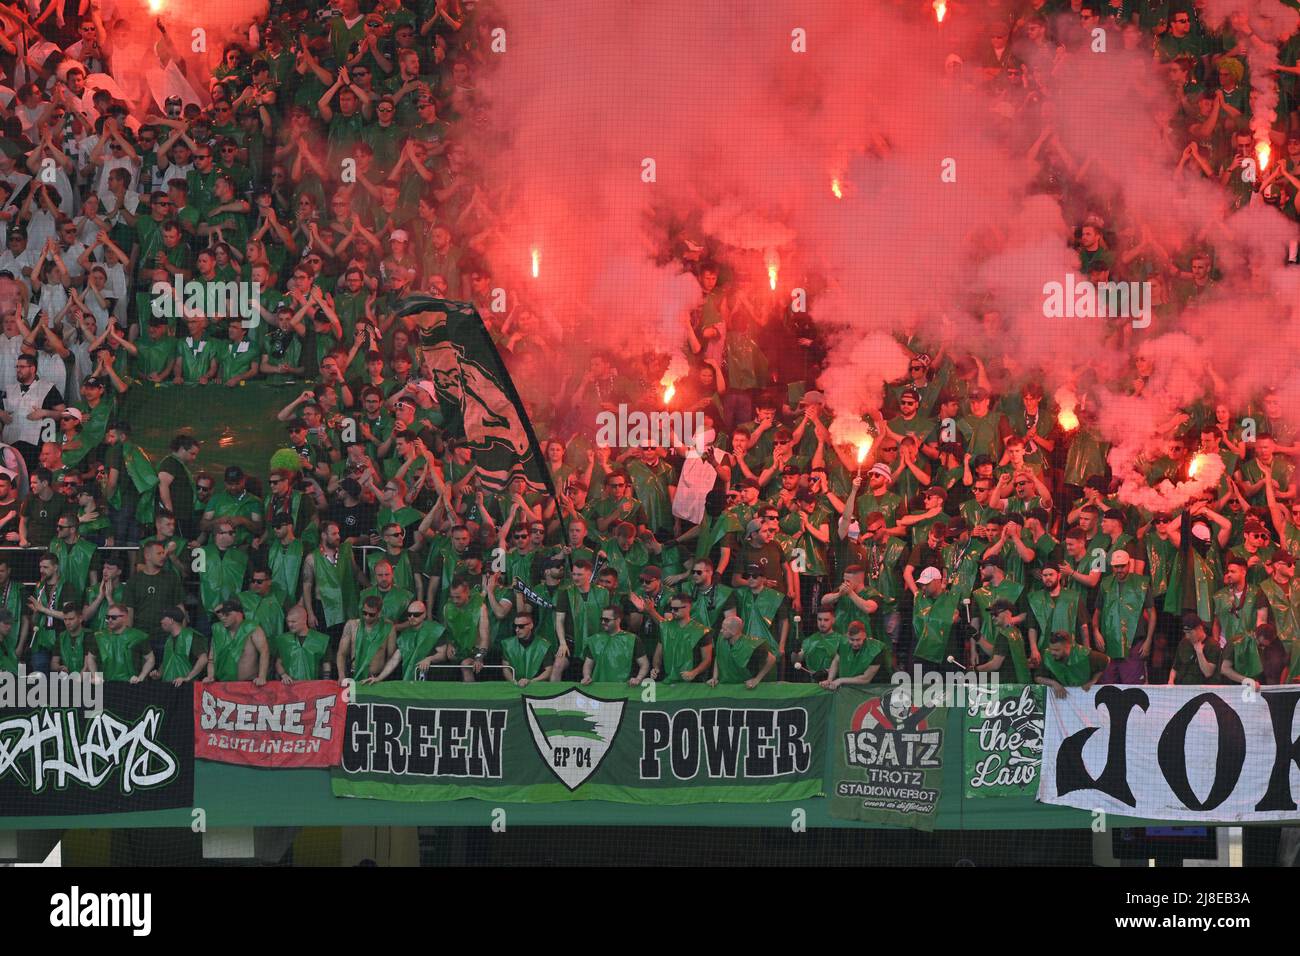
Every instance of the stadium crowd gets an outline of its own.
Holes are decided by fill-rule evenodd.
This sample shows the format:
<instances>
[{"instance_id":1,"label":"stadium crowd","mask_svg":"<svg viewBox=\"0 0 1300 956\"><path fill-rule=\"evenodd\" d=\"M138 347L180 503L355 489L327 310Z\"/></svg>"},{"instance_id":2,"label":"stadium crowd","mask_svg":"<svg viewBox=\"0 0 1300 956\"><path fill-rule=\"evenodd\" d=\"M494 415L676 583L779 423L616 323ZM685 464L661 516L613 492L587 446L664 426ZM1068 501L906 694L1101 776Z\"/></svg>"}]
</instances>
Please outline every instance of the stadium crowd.
<instances>
[{"instance_id":1,"label":"stadium crowd","mask_svg":"<svg viewBox=\"0 0 1300 956\"><path fill-rule=\"evenodd\" d=\"M1003 680L1083 687L1096 683L1283 683L1300 676L1299 506L1293 476L1297 432L1275 393L1229 408L1214 377L1135 464L1147 485L1185 481L1197 456L1221 455L1224 475L1185 507L1158 513L1124 502L1086 393L1075 409L1061 409L1034 372L915 333L897 334L911 357L905 378L883 384L869 455L832 438L832 417L817 383L828 353L823 333L807 314L756 305L710 236L679 233L670 252L700 283L702 300L677 341L626 354L600 353L545 395L524 393L558 497L518 480L498 491L484 481L424 362L422 327L400 307L421 292L475 304L506 364L559 355L527 304L493 310L494 271L484 251L502 184L483 181L476 161L496 134L476 81L490 66L487 6L463 0L337 0L330 6L274 0L255 37L231 38L211 77L188 77L206 101L122 102L87 78L132 69L112 57L116 20L129 12L110 0L32 1L0 8L0 283L6 296L0 345L0 536L0 670L102 671L108 680L501 679L748 684L766 680L884 683L895 669L996 671ZM999 110L1050 95L1052 64L1075 53L1096 23L1165 64L1179 105L1168 124L1187 144L1179 170L1220 180L1233 204L1271 203L1293 220L1300 173L1296 36L1279 45L1278 162L1254 184L1234 175L1253 151L1242 24L1205 22L1201 1L990 0L988 42L948 58L946 76L994 90ZM1164 318L1213 293L1220 279L1211 244L1167 250L1122 220L1110 222L1069 156L1047 130L1032 149L1043 189L1079 211L1072 239L1088 277L1151 280ZM132 438L157 401L209 402L253 379L284 384L286 400L264 417L292 452L252 475L183 431L155 462ZM704 444L619 448L595 441L595 414L622 406L701 414ZM250 317L174 302L160 310L154 282L258 283ZM673 512L683 466L700 452L718 476L697 522ZM1132 364L1097 379L1139 393L1155 369L1135 348ZM664 400L663 372L680 347L692 365ZM177 59L159 25L157 55Z\"/></svg>"}]
</instances>

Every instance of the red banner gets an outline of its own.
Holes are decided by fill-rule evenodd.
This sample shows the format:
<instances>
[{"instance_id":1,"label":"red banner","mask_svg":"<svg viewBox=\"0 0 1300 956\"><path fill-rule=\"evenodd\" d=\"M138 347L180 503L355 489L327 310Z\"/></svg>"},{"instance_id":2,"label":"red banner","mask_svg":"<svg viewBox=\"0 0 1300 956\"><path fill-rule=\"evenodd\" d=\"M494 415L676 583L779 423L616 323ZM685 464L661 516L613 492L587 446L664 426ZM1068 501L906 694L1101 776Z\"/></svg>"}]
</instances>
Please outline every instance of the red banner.
<instances>
[{"instance_id":1,"label":"red banner","mask_svg":"<svg viewBox=\"0 0 1300 956\"><path fill-rule=\"evenodd\" d=\"M332 681L304 681L287 685L277 681L258 688L251 682L199 683L194 684L195 757L225 763L274 768L329 767L340 764L346 713L340 683Z\"/></svg>"}]
</instances>

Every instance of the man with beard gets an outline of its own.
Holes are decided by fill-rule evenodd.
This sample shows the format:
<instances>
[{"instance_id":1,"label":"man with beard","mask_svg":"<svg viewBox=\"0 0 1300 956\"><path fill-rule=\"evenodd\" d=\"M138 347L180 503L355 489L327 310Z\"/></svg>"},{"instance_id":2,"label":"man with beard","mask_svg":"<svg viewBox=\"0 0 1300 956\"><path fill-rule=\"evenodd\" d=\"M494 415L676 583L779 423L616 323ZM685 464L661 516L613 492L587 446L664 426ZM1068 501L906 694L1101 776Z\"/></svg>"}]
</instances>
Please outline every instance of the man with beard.
<instances>
[{"instance_id":1,"label":"man with beard","mask_svg":"<svg viewBox=\"0 0 1300 956\"><path fill-rule=\"evenodd\" d=\"M819 682L823 689L834 691L844 685L866 685L873 682L887 658L887 649L883 643L867 636L866 628L856 620L850 624L847 636L840 643L830 664L826 679Z\"/></svg>"},{"instance_id":2,"label":"man with beard","mask_svg":"<svg viewBox=\"0 0 1300 956\"><path fill-rule=\"evenodd\" d=\"M691 618L710 630L716 630L728 610L735 607L734 589L718 580L713 563L706 558L699 558L692 563L689 580L682 584L679 592L691 601Z\"/></svg>"},{"instance_id":3,"label":"man with beard","mask_svg":"<svg viewBox=\"0 0 1300 956\"><path fill-rule=\"evenodd\" d=\"M1257 621L1260 595L1258 589L1249 583L1246 562L1240 555L1231 555L1226 559L1223 580L1225 586L1214 593L1212 600L1213 613L1211 639L1222 648L1242 635L1253 631Z\"/></svg>"},{"instance_id":4,"label":"man with beard","mask_svg":"<svg viewBox=\"0 0 1300 956\"><path fill-rule=\"evenodd\" d=\"M443 640L447 632L443 624L429 618L426 604L414 598L395 623L396 641L382 669L377 676L367 678L361 683L370 684L386 681L400 664L402 668L402 681L424 680L429 666L435 661L436 649Z\"/></svg>"},{"instance_id":5,"label":"man with beard","mask_svg":"<svg viewBox=\"0 0 1300 956\"><path fill-rule=\"evenodd\" d=\"M581 684L587 685L593 682L626 682L628 686L638 686L648 675L650 668L649 659L639 638L621 629L622 613L615 605L601 609L601 632L589 635L584 656Z\"/></svg>"},{"instance_id":6,"label":"man with beard","mask_svg":"<svg viewBox=\"0 0 1300 956\"><path fill-rule=\"evenodd\" d=\"M804 675L803 679L820 682L825 679L841 643L845 638L846 634L836 628L836 614L830 607L821 607L817 613L816 630L801 641L800 648L793 656L793 660Z\"/></svg>"},{"instance_id":7,"label":"man with beard","mask_svg":"<svg viewBox=\"0 0 1300 956\"><path fill-rule=\"evenodd\" d=\"M1070 631L1058 631L1052 634L1046 645L1046 653L1042 659L1042 669L1035 678L1035 682L1050 687L1058 698L1066 697L1066 688L1075 687L1087 690L1093 686L1109 666L1109 660L1104 653L1089 649L1075 641Z\"/></svg>"},{"instance_id":8,"label":"man with beard","mask_svg":"<svg viewBox=\"0 0 1300 956\"><path fill-rule=\"evenodd\" d=\"M650 605L646 610L654 618L658 639L654 652L650 677L654 681L661 679L666 683L693 682L712 670L713 650L710 630L693 617L691 599L682 594L672 596L668 606L669 614L664 615Z\"/></svg>"},{"instance_id":9,"label":"man with beard","mask_svg":"<svg viewBox=\"0 0 1300 956\"><path fill-rule=\"evenodd\" d=\"M368 678L376 677L382 672L388 655L395 645L395 630L391 620L382 616L382 600L373 594L361 599L361 617L347 622L344 627L336 657L337 673L363 682Z\"/></svg>"},{"instance_id":10,"label":"man with beard","mask_svg":"<svg viewBox=\"0 0 1300 956\"><path fill-rule=\"evenodd\" d=\"M1097 604L1092 614L1092 629L1100 649L1110 658L1110 663L1099 681L1104 684L1140 684L1146 682L1146 667L1153 644L1156 620L1149 579L1133 570L1133 562L1127 551L1121 549L1113 552L1110 559L1111 573L1102 577L1098 590Z\"/></svg>"},{"instance_id":11,"label":"man with beard","mask_svg":"<svg viewBox=\"0 0 1300 956\"><path fill-rule=\"evenodd\" d=\"M1294 668L1292 664L1293 650L1283 645L1272 625L1265 623L1236 637L1225 650L1221 665L1221 673L1224 678L1236 683L1253 685L1256 689L1261 685L1278 685L1288 683Z\"/></svg>"},{"instance_id":12,"label":"man with beard","mask_svg":"<svg viewBox=\"0 0 1300 956\"><path fill-rule=\"evenodd\" d=\"M1081 590L1064 587L1059 566L1047 565L1040 570L1041 587L1034 588L1029 592L1028 601L1030 612L1028 631L1029 641L1030 667L1037 669L1049 636L1062 631L1081 638L1080 642L1085 649L1091 645L1083 596Z\"/></svg>"}]
</instances>

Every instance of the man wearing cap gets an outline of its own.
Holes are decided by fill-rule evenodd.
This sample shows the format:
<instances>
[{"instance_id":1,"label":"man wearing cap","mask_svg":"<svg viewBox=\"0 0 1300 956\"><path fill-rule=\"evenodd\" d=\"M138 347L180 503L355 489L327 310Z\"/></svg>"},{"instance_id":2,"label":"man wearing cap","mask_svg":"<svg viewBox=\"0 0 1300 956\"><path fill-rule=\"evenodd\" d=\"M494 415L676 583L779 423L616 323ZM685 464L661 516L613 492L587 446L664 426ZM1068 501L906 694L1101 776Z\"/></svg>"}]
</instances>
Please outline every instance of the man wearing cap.
<instances>
[{"instance_id":1,"label":"man wearing cap","mask_svg":"<svg viewBox=\"0 0 1300 956\"><path fill-rule=\"evenodd\" d=\"M105 680L138 683L147 679L155 664L155 656L149 642L149 635L140 629L129 626L129 614L126 608L113 605L105 616L105 628L94 633L86 643L85 650L87 655L93 657L97 670L102 671Z\"/></svg>"},{"instance_id":2,"label":"man wearing cap","mask_svg":"<svg viewBox=\"0 0 1300 956\"><path fill-rule=\"evenodd\" d=\"M1168 685L1199 685L1219 683L1218 673L1223 654L1222 649L1217 642L1208 639L1206 623L1195 612L1189 611L1183 614L1181 626L1182 638L1177 647L1167 681Z\"/></svg>"},{"instance_id":3,"label":"man wearing cap","mask_svg":"<svg viewBox=\"0 0 1300 956\"><path fill-rule=\"evenodd\" d=\"M639 588L631 589L627 596L628 604L635 609L626 615L629 630L649 641L653 636L652 620L657 616L666 615L670 600L670 592L664 586L662 569L650 564L639 571Z\"/></svg>"},{"instance_id":4,"label":"man wearing cap","mask_svg":"<svg viewBox=\"0 0 1300 956\"><path fill-rule=\"evenodd\" d=\"M1071 631L1056 631L1045 644L1046 651L1042 659L1042 666L1035 678L1036 683L1050 687L1058 698L1066 697L1066 688L1077 687L1086 691L1094 685L1109 666L1109 660L1104 653L1090 649L1076 642Z\"/></svg>"},{"instance_id":5,"label":"man wearing cap","mask_svg":"<svg viewBox=\"0 0 1300 956\"><path fill-rule=\"evenodd\" d=\"M875 512L882 514L886 522L892 525L899 511L904 509L903 498L890 490L893 474L889 465L883 462L877 462L871 466L865 477L866 491L862 491L863 477L857 476L853 479L851 491L841 510L841 519L847 518L850 522L856 518L860 526L865 526L869 515ZM848 525L844 524L839 537L848 537ZM836 505L837 499L830 497L831 505ZM892 438L881 440L892 442Z\"/></svg>"},{"instance_id":6,"label":"man wearing cap","mask_svg":"<svg viewBox=\"0 0 1300 956\"><path fill-rule=\"evenodd\" d=\"M711 678L706 683L711 687L716 687L720 684L742 684L751 690L771 676L777 664L777 658L770 648L770 644L761 637L745 633L744 623L739 617L729 616L721 623L719 639L714 642L714 659Z\"/></svg>"},{"instance_id":7,"label":"man wearing cap","mask_svg":"<svg viewBox=\"0 0 1300 956\"><path fill-rule=\"evenodd\" d=\"M1127 551L1118 548L1110 556L1111 572L1100 579L1097 595L1097 603L1092 614L1092 629L1097 648L1107 654L1111 662L1099 682L1105 684L1145 684L1147 663L1154 644L1156 617L1149 578L1134 572L1132 559Z\"/></svg>"},{"instance_id":8,"label":"man wearing cap","mask_svg":"<svg viewBox=\"0 0 1300 956\"><path fill-rule=\"evenodd\" d=\"M1041 652L1046 649L1047 640L1054 632L1063 631L1081 638L1080 642L1085 649L1091 644L1086 614L1086 604L1083 592L1077 588L1064 588L1060 566L1049 564L1042 567L1039 574L1041 587L1032 587L1027 598L1030 612L1028 631L1031 667L1037 667Z\"/></svg>"},{"instance_id":9,"label":"man wearing cap","mask_svg":"<svg viewBox=\"0 0 1300 956\"><path fill-rule=\"evenodd\" d=\"M1246 583L1253 587L1258 586L1268 577L1267 566L1276 549L1270 542L1270 537L1266 526L1255 517L1247 517L1242 526L1243 543L1238 547L1230 551L1228 557L1238 557L1246 564Z\"/></svg>"},{"instance_id":10,"label":"man wearing cap","mask_svg":"<svg viewBox=\"0 0 1300 956\"><path fill-rule=\"evenodd\" d=\"M981 609L981 623L989 622L992 626L986 629L982 626L977 642L979 650L985 659L971 669L977 672L995 672L1000 682L1027 684L1034 680L1029 666L1025 640L1016 622L1016 606L1006 599L994 599L988 607Z\"/></svg>"},{"instance_id":11,"label":"man wearing cap","mask_svg":"<svg viewBox=\"0 0 1300 956\"><path fill-rule=\"evenodd\" d=\"M787 641L790 628L790 607L785 594L767 586L767 580L757 564L748 564L742 573L742 586L737 589L734 595L737 614L744 623L747 634L765 638L782 666L786 658Z\"/></svg>"},{"instance_id":12,"label":"man wearing cap","mask_svg":"<svg viewBox=\"0 0 1300 956\"><path fill-rule=\"evenodd\" d=\"M1006 576L1002 560L994 555L982 557L979 566L980 586L972 591L971 598L975 605L979 620L978 627L980 640L990 644L995 640L998 623L996 613L991 609L997 602L1006 602L1015 609L1011 623L1017 626L1027 619L1028 611L1021 606L1025 591L1023 583Z\"/></svg>"},{"instance_id":13,"label":"man wearing cap","mask_svg":"<svg viewBox=\"0 0 1300 956\"><path fill-rule=\"evenodd\" d=\"M918 589L914 598L912 625L914 640L912 657L924 670L943 673L954 669L947 659L960 651L954 625L958 619L960 595L946 587L942 572L935 566L926 566L916 578Z\"/></svg>"},{"instance_id":14,"label":"man wearing cap","mask_svg":"<svg viewBox=\"0 0 1300 956\"><path fill-rule=\"evenodd\" d=\"M865 515L858 549L863 570L863 586L877 592L888 602L883 613L882 621L884 636L894 648L898 650L902 609L900 601L905 592L903 578L903 563L908 549L901 538L892 533L883 514L877 511Z\"/></svg>"},{"instance_id":15,"label":"man wearing cap","mask_svg":"<svg viewBox=\"0 0 1300 956\"><path fill-rule=\"evenodd\" d=\"M77 601L68 601L63 604L61 614L63 629L56 642L50 669L52 673L75 673L98 669L92 655L91 667L87 667L86 656L88 652L94 654L93 631L85 626L82 605Z\"/></svg>"},{"instance_id":16,"label":"man wearing cap","mask_svg":"<svg viewBox=\"0 0 1300 956\"><path fill-rule=\"evenodd\" d=\"M849 625L847 636L841 640L832 660L826 678L819 683L823 689L834 691L845 685L866 685L872 683L888 660L888 650L882 642L868 637L865 626L858 620Z\"/></svg>"},{"instance_id":17,"label":"man wearing cap","mask_svg":"<svg viewBox=\"0 0 1300 956\"><path fill-rule=\"evenodd\" d=\"M267 680L269 669L269 648L265 634L255 622L245 618L242 605L235 599L226 599L216 606L215 613L218 621L212 628L211 653L204 682L223 681L253 681L255 686L263 686Z\"/></svg>"},{"instance_id":18,"label":"man wearing cap","mask_svg":"<svg viewBox=\"0 0 1300 956\"><path fill-rule=\"evenodd\" d=\"M288 685L296 681L316 680L328 673L329 669L326 659L331 641L329 636L308 627L306 610L301 604L294 604L286 613L286 629L271 640L271 648L275 657L275 671L282 683Z\"/></svg>"},{"instance_id":19,"label":"man wearing cap","mask_svg":"<svg viewBox=\"0 0 1300 956\"><path fill-rule=\"evenodd\" d=\"M161 630L165 637L161 666L153 671L150 676L179 687L200 677L207 669L209 640L189 626L187 615L182 607L177 606L168 608L162 612L160 623Z\"/></svg>"},{"instance_id":20,"label":"man wearing cap","mask_svg":"<svg viewBox=\"0 0 1300 956\"><path fill-rule=\"evenodd\" d=\"M97 375L86 376L81 385L81 401L65 410L64 414L73 416L82 427L76 439L82 444L77 450L64 447L64 462L70 466L76 466L102 445L110 422L117 413L117 399L104 394L104 379Z\"/></svg>"},{"instance_id":21,"label":"man wearing cap","mask_svg":"<svg viewBox=\"0 0 1300 956\"><path fill-rule=\"evenodd\" d=\"M764 505L758 510L758 515L747 524L744 540L738 549L737 571L731 584L741 588L747 586L741 579L741 571L752 565L757 566L761 575L772 588L787 589L793 574L783 546L775 539L779 530L780 512L774 506Z\"/></svg>"},{"instance_id":22,"label":"man wearing cap","mask_svg":"<svg viewBox=\"0 0 1300 956\"><path fill-rule=\"evenodd\" d=\"M1268 622L1273 624L1279 639L1286 644L1300 646L1300 583L1295 580L1294 558L1288 552L1279 550L1274 555L1269 567L1269 578L1258 587L1262 599L1258 605L1256 624Z\"/></svg>"},{"instance_id":23,"label":"man wearing cap","mask_svg":"<svg viewBox=\"0 0 1300 956\"><path fill-rule=\"evenodd\" d=\"M234 543L237 548L247 548L255 537L260 536L263 530L263 504L261 500L247 491L247 478L240 466L230 466L225 469L224 479L225 489L211 498L201 520L200 526L203 531L211 531L219 519L228 521L235 532Z\"/></svg>"}]
</instances>

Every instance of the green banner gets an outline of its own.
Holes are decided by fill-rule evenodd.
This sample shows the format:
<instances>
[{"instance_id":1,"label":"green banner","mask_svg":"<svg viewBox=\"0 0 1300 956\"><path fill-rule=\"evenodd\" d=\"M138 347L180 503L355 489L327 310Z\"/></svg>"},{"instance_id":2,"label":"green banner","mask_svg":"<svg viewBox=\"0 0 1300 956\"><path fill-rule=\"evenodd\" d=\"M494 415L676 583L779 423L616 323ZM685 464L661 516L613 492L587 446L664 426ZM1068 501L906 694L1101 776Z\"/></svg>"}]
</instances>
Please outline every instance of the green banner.
<instances>
[{"instance_id":1,"label":"green banner","mask_svg":"<svg viewBox=\"0 0 1300 956\"><path fill-rule=\"evenodd\" d=\"M966 709L963 770L965 796L969 798L1036 795L1043 744L1046 688L1041 685L1006 684L973 693Z\"/></svg>"},{"instance_id":2,"label":"green banner","mask_svg":"<svg viewBox=\"0 0 1300 956\"><path fill-rule=\"evenodd\" d=\"M905 689L883 686L860 689L843 687L836 691L831 745L834 749L833 778L828 787L833 818L907 826L930 831L936 826L941 796L948 709L914 706L911 696Z\"/></svg>"},{"instance_id":3,"label":"green banner","mask_svg":"<svg viewBox=\"0 0 1300 956\"><path fill-rule=\"evenodd\" d=\"M539 684L523 689L508 685L415 682L363 687L348 709L342 765L331 770L334 795L400 801L485 800L534 803L575 800L600 800L647 804L788 801L821 795L830 696L814 685L704 686L693 685Z\"/></svg>"}]
</instances>

